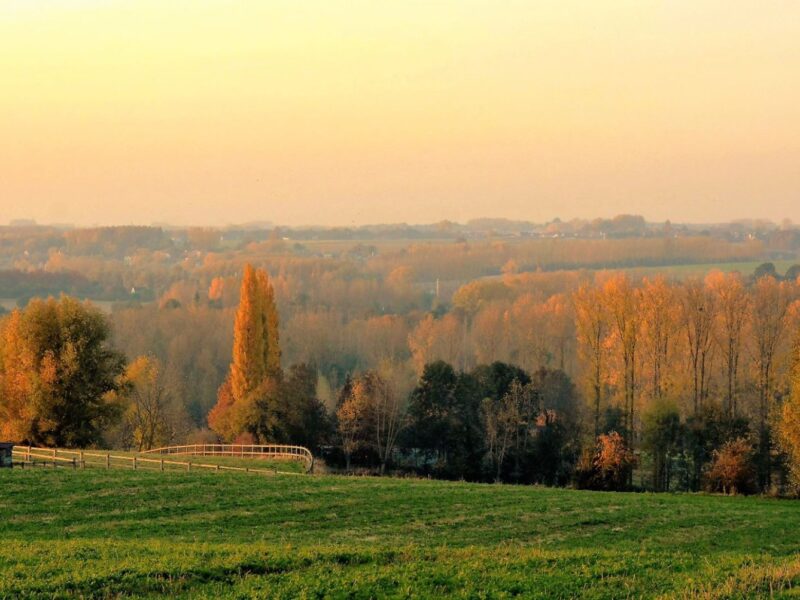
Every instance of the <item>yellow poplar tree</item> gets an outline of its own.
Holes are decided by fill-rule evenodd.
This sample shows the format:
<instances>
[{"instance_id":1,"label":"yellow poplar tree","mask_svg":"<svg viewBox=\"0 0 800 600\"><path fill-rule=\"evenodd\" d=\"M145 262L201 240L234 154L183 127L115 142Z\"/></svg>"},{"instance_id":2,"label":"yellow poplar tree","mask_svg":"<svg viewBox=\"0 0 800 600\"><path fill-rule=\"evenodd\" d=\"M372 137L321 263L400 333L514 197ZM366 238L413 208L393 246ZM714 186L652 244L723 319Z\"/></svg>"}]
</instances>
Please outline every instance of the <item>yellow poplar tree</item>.
<instances>
[{"instance_id":1,"label":"yellow poplar tree","mask_svg":"<svg viewBox=\"0 0 800 600\"><path fill-rule=\"evenodd\" d=\"M233 350L229 376L218 395L218 402L209 415L209 426L222 436L230 439L243 432L247 424L238 419L235 425L230 419L238 412L235 407L246 404L254 392L262 388L266 382L281 378L279 336L278 329L279 323L273 288L265 271L255 269L249 264L245 266L241 288L240 303L235 317Z\"/></svg>"}]
</instances>

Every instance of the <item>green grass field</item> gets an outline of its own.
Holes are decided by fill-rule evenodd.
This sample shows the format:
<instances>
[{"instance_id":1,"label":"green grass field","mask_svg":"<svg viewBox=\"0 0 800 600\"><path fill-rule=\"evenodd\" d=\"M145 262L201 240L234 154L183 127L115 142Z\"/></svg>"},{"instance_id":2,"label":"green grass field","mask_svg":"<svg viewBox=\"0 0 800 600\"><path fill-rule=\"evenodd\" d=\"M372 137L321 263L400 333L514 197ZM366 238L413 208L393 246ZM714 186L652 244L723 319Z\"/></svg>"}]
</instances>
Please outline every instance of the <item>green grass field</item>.
<instances>
[{"instance_id":1,"label":"green grass field","mask_svg":"<svg viewBox=\"0 0 800 600\"><path fill-rule=\"evenodd\" d=\"M370 598L374 597L545 598L706 597L790 597L800 589L800 503L788 500L692 495L599 493L541 488L391 479L296 476L263 477L231 473L159 473L93 469L15 470L0 472L0 598L100 598L169 596L191 598Z\"/></svg>"},{"instance_id":2,"label":"green grass field","mask_svg":"<svg viewBox=\"0 0 800 600\"><path fill-rule=\"evenodd\" d=\"M715 270L726 272L738 271L745 276L751 276L757 267L767 261L758 261L692 264L672 265L656 267L639 267L622 269L633 277L638 278L647 276L662 275L668 278L681 279L688 277L702 277ZM778 260L772 261L776 268L777 273L784 275L789 268L798 263L800 259L796 260Z\"/></svg>"}]
</instances>

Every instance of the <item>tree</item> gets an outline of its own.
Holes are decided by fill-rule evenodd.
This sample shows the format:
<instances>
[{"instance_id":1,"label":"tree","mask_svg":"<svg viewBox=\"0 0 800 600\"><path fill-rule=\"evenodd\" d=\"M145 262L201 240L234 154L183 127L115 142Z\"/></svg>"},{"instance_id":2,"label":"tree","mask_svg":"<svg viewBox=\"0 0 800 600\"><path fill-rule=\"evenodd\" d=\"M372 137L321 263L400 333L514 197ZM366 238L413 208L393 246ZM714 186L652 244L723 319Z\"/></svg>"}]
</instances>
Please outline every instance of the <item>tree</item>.
<instances>
[{"instance_id":1,"label":"tree","mask_svg":"<svg viewBox=\"0 0 800 600\"><path fill-rule=\"evenodd\" d=\"M409 419L408 436L408 444L447 464L448 454L456 440L453 439L457 430L456 400L455 395L458 383L458 376L451 365L443 361L437 361L425 365L421 376L417 385L410 395L408 410Z\"/></svg>"},{"instance_id":2,"label":"tree","mask_svg":"<svg viewBox=\"0 0 800 600\"><path fill-rule=\"evenodd\" d=\"M675 307L675 291L662 275L652 280L645 279L641 300L643 327L643 353L646 358L650 381L649 390L651 398L657 400L662 398L668 385L668 370L670 355L674 341L674 335L677 328L677 317Z\"/></svg>"},{"instance_id":3,"label":"tree","mask_svg":"<svg viewBox=\"0 0 800 600\"><path fill-rule=\"evenodd\" d=\"M620 353L623 372L623 405L626 416L626 428L629 433L628 445L633 446L633 434L635 430L635 408L637 392L637 352L641 330L641 290L633 288L627 276L623 274L611 278L603 287L604 300L611 319L612 330Z\"/></svg>"},{"instance_id":4,"label":"tree","mask_svg":"<svg viewBox=\"0 0 800 600\"><path fill-rule=\"evenodd\" d=\"M623 490L628 487L633 469L636 464L636 457L627 445L623 436L616 432L598 435L594 457L592 463L595 473L595 486L600 489L611 490Z\"/></svg>"},{"instance_id":5,"label":"tree","mask_svg":"<svg viewBox=\"0 0 800 600\"><path fill-rule=\"evenodd\" d=\"M464 355L464 331L466 320L463 324L460 319L452 313L448 313L440 319L436 319L433 315L427 315L408 336L408 343L417 373L421 374L427 364L440 360L453 364L460 364Z\"/></svg>"},{"instance_id":6,"label":"tree","mask_svg":"<svg viewBox=\"0 0 800 600\"><path fill-rule=\"evenodd\" d=\"M681 297L682 321L689 352L692 382L692 404L694 412L698 412L708 395L708 379L710 358L713 346L713 329L717 314L716 297L702 281L695 279L691 279L684 284Z\"/></svg>"},{"instance_id":7,"label":"tree","mask_svg":"<svg viewBox=\"0 0 800 600\"><path fill-rule=\"evenodd\" d=\"M273 418L267 420L260 433L261 438L277 442L300 444L315 449L329 440L333 431L332 424L323 402L317 397L318 372L313 366L306 364L298 364L290 367L286 376L276 383L277 389L277 399L268 402L262 409L265 416L274 413Z\"/></svg>"},{"instance_id":8,"label":"tree","mask_svg":"<svg viewBox=\"0 0 800 600\"><path fill-rule=\"evenodd\" d=\"M132 446L136 447L138 451L149 450L157 446L167 445L175 434L170 422L169 399L163 381L162 368L158 360L151 357L143 356L133 361L127 368L123 377L123 390L121 394L126 405L123 416L124 428Z\"/></svg>"},{"instance_id":9,"label":"tree","mask_svg":"<svg viewBox=\"0 0 800 600\"><path fill-rule=\"evenodd\" d=\"M245 431L258 437L257 429L269 431L274 429L275 423L264 425L270 421L266 412L274 416L277 412L275 405L275 388L282 376L280 365L281 352L279 343L278 320L273 288L265 271L254 269L249 263L245 268L241 287L240 302L236 315L234 327L233 355L228 378L219 391L217 404L209 415L209 425L228 440Z\"/></svg>"},{"instance_id":10,"label":"tree","mask_svg":"<svg viewBox=\"0 0 800 600\"><path fill-rule=\"evenodd\" d=\"M670 490L671 470L671 460L673 455L677 453L680 447L682 432L679 410L675 404L664 399L660 399L651 404L648 409L643 415L643 448L649 452L653 460L653 490L658 491L666 491Z\"/></svg>"},{"instance_id":11,"label":"tree","mask_svg":"<svg viewBox=\"0 0 800 600\"><path fill-rule=\"evenodd\" d=\"M602 397L605 377L605 350L604 343L609 327L608 318L605 311L601 293L597 288L588 284L583 284L572 298L575 306L576 324L580 353L589 364L588 374L587 378L592 392L595 436L599 434Z\"/></svg>"},{"instance_id":12,"label":"tree","mask_svg":"<svg viewBox=\"0 0 800 600\"><path fill-rule=\"evenodd\" d=\"M36 408L33 402L35 380L36 362L35 349L30 346L23 337L22 324L23 312L16 310L0 322L0 332L2 339L0 346L0 437L6 440L19 441L31 439L36 415Z\"/></svg>"},{"instance_id":13,"label":"tree","mask_svg":"<svg viewBox=\"0 0 800 600\"><path fill-rule=\"evenodd\" d=\"M376 448L381 465L380 470L382 475L391 458L399 435L405 423L405 415L407 407L407 401L410 390L410 374L399 366L389 362L383 362L375 376L374 391Z\"/></svg>"},{"instance_id":14,"label":"tree","mask_svg":"<svg viewBox=\"0 0 800 600\"><path fill-rule=\"evenodd\" d=\"M515 379L511 383L508 390L498 401L490 397L484 398L482 405L482 410L487 448L487 455L494 467L494 481L500 482L505 459L512 445L516 444L518 452L520 448L520 435L527 436L530 416L534 414L531 406L532 398L530 387Z\"/></svg>"},{"instance_id":15,"label":"tree","mask_svg":"<svg viewBox=\"0 0 800 600\"><path fill-rule=\"evenodd\" d=\"M737 401L738 399L740 360L744 344L744 334L751 306L750 298L738 273L723 274L715 271L707 277L706 281L717 298L718 309L717 343L721 350L724 365L725 387L724 409L729 417L736 417L738 410Z\"/></svg>"},{"instance_id":16,"label":"tree","mask_svg":"<svg viewBox=\"0 0 800 600\"><path fill-rule=\"evenodd\" d=\"M756 282L753 292L752 324L753 354L754 365L757 373L759 443L758 444L758 471L759 485L762 490L767 489L771 482L771 451L770 418L773 401L775 362L787 328L787 317L795 290L791 283L777 282L773 277L763 276Z\"/></svg>"},{"instance_id":17,"label":"tree","mask_svg":"<svg viewBox=\"0 0 800 600\"><path fill-rule=\"evenodd\" d=\"M714 450L712 462L706 477L709 488L713 491L720 491L724 494L751 493L755 488L755 474L752 464L752 446L749 441L742 438L727 441L720 450Z\"/></svg>"},{"instance_id":18,"label":"tree","mask_svg":"<svg viewBox=\"0 0 800 600\"><path fill-rule=\"evenodd\" d=\"M60 299L34 300L22 311L16 311L2 321L0 328L3 345L0 351L0 411L2 432L17 441L52 446L81 447L101 443L104 428L119 417L118 407L109 400L109 395L119 389L119 376L124 368L124 357L108 346L109 329L104 315L96 308L65 296Z\"/></svg>"},{"instance_id":19,"label":"tree","mask_svg":"<svg viewBox=\"0 0 800 600\"><path fill-rule=\"evenodd\" d=\"M337 412L338 431L346 461L346 470L350 469L352 455L359 450L367 446L373 442L375 429L374 416L374 408L367 382L362 379L357 379L353 383L349 393L344 399Z\"/></svg>"},{"instance_id":20,"label":"tree","mask_svg":"<svg viewBox=\"0 0 800 600\"><path fill-rule=\"evenodd\" d=\"M703 478L703 471L714 458L716 452L720 450L727 442L741 438L748 438L750 433L747 421L741 417L735 418L728 417L718 404L710 402L705 404L695 413L686 420L684 441L684 445L691 460L691 470L688 474L689 479L686 483L689 489L696 490L700 489Z\"/></svg>"},{"instance_id":21,"label":"tree","mask_svg":"<svg viewBox=\"0 0 800 600\"><path fill-rule=\"evenodd\" d=\"M769 277L777 280L778 275L774 263L770 262L766 262L757 266L755 270L754 269L753 279L757 281L765 277Z\"/></svg>"},{"instance_id":22,"label":"tree","mask_svg":"<svg viewBox=\"0 0 800 600\"><path fill-rule=\"evenodd\" d=\"M782 407L777 429L780 445L787 456L787 461L791 480L796 492L800 492L800 345L797 345L795 351L791 391L790 395Z\"/></svg>"}]
</instances>

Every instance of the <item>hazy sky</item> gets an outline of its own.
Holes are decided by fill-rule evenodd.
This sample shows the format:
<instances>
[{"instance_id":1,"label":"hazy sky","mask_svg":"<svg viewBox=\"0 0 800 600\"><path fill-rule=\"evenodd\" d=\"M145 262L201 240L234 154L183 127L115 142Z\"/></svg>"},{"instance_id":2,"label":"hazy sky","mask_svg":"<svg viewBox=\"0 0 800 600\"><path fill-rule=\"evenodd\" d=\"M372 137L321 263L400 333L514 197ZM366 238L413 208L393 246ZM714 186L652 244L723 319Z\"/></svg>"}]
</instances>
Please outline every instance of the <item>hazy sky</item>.
<instances>
[{"instance_id":1,"label":"hazy sky","mask_svg":"<svg viewBox=\"0 0 800 600\"><path fill-rule=\"evenodd\" d=\"M261 219L288 224L341 224L396 221L417 222L490 216L543 220L637 212L653 220L702 221L755 217L800 219L800 3L795 0L590 0L516 1L424 0L0 0L0 223L25 216L42 222L223 224Z\"/></svg>"}]
</instances>

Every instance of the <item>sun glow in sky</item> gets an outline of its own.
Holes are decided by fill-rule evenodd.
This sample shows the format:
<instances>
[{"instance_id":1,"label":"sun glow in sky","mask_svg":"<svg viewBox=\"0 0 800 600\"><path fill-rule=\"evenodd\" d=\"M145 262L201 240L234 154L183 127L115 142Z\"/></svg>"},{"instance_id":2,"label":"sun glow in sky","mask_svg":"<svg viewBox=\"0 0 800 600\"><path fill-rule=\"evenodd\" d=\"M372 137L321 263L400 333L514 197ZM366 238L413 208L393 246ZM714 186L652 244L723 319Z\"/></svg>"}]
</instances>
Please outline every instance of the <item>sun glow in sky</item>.
<instances>
[{"instance_id":1,"label":"sun glow in sky","mask_svg":"<svg viewBox=\"0 0 800 600\"><path fill-rule=\"evenodd\" d=\"M341 224L400 221L417 222L492 216L538 220L640 213L653 220L727 220L749 216L800 220L800 3L793 1L632 0L558 1L190 0L0 0L0 222L29 216L43 222L219 224L260 220L289 224Z\"/></svg>"}]
</instances>

